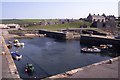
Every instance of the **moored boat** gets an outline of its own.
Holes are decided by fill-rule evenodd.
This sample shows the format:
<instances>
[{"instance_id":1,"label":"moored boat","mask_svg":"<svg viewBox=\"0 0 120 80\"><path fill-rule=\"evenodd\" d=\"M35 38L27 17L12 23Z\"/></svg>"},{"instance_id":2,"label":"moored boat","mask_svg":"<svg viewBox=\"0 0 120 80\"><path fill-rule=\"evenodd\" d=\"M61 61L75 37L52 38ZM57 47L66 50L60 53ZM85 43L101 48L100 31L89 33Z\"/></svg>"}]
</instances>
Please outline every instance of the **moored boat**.
<instances>
[{"instance_id":1,"label":"moored boat","mask_svg":"<svg viewBox=\"0 0 120 80\"><path fill-rule=\"evenodd\" d=\"M14 42L15 43L19 43L19 40L15 39Z\"/></svg>"},{"instance_id":2,"label":"moored boat","mask_svg":"<svg viewBox=\"0 0 120 80\"><path fill-rule=\"evenodd\" d=\"M98 53L102 51L96 47L94 48L89 48L85 47L87 48L83 48L82 47L81 52L90 53Z\"/></svg>"},{"instance_id":3,"label":"moored boat","mask_svg":"<svg viewBox=\"0 0 120 80\"><path fill-rule=\"evenodd\" d=\"M11 49L12 47L12 45L11 44L7 44L8 49Z\"/></svg>"},{"instance_id":4,"label":"moored boat","mask_svg":"<svg viewBox=\"0 0 120 80\"><path fill-rule=\"evenodd\" d=\"M9 39L8 44L12 44L12 40L11 42Z\"/></svg>"},{"instance_id":5,"label":"moored boat","mask_svg":"<svg viewBox=\"0 0 120 80\"><path fill-rule=\"evenodd\" d=\"M34 66L33 65L29 63L28 65L28 62L25 68L25 72L29 73L33 73L34 71Z\"/></svg>"},{"instance_id":6,"label":"moored boat","mask_svg":"<svg viewBox=\"0 0 120 80\"><path fill-rule=\"evenodd\" d=\"M107 45L101 44L99 47L99 49L103 49L101 50L106 49L112 48L112 45L108 44Z\"/></svg>"},{"instance_id":7,"label":"moored boat","mask_svg":"<svg viewBox=\"0 0 120 80\"><path fill-rule=\"evenodd\" d=\"M11 52L12 58L16 60L18 60L22 59L22 55L20 55L15 52Z\"/></svg>"},{"instance_id":8,"label":"moored boat","mask_svg":"<svg viewBox=\"0 0 120 80\"><path fill-rule=\"evenodd\" d=\"M15 43L14 46L17 47L24 46L24 43Z\"/></svg>"}]
</instances>

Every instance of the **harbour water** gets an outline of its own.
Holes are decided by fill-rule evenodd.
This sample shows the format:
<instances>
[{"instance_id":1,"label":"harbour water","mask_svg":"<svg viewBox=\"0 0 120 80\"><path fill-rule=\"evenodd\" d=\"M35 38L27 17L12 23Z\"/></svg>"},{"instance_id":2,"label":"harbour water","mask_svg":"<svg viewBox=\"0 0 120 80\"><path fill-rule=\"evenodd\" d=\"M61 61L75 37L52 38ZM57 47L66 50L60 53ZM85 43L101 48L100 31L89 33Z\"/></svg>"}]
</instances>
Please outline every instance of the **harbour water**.
<instances>
[{"instance_id":1,"label":"harbour water","mask_svg":"<svg viewBox=\"0 0 120 80\"><path fill-rule=\"evenodd\" d=\"M61 41L50 38L44 37L40 38L39 36L38 38L28 39L17 39L21 42L25 43L25 46L20 48L13 47L10 51L18 51L18 54L22 54L23 56L23 58L19 61L15 61L17 68L22 79L23 78L28 78L33 77L42 78L57 74L65 72L73 69L78 68L92 64L98 62L112 58L117 56L117 53L112 52L108 51L104 53L81 53L81 47L84 47L84 45L80 45L80 41L78 40ZM35 68L35 73L34 71L33 75L28 75L24 70L27 63L31 63L33 64Z\"/></svg>"}]
</instances>

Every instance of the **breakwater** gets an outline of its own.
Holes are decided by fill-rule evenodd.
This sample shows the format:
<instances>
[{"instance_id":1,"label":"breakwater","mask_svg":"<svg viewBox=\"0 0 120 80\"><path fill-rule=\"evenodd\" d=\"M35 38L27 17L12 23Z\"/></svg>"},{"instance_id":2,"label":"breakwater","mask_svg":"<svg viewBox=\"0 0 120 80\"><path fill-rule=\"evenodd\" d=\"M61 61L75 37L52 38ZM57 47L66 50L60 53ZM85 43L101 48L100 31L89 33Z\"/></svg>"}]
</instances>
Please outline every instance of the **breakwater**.
<instances>
[{"instance_id":1,"label":"breakwater","mask_svg":"<svg viewBox=\"0 0 120 80\"><path fill-rule=\"evenodd\" d=\"M7 31L11 34L16 34L17 35L30 37L33 36L33 37L36 36L42 36L37 34L40 34L45 35L45 36L57 39L62 39L66 40L79 38L81 43L82 45L82 43L85 44L106 44L104 43L109 44L110 44L118 46L120 45L120 40L118 39L116 39L106 38L106 36L100 37L102 36L97 37L95 36L83 35L85 34L81 35L74 35L73 33L69 32L64 33L64 32L55 31L41 30L9 30L11 31ZM29 34L29 36L27 35L25 34Z\"/></svg>"},{"instance_id":2,"label":"breakwater","mask_svg":"<svg viewBox=\"0 0 120 80\"><path fill-rule=\"evenodd\" d=\"M91 45L95 45L93 46L103 44L109 44L113 45L113 49L117 50L118 52L120 49L120 39L118 39L110 38L102 37L98 36L100 37L95 36L81 35L80 42L80 44L89 45L87 44Z\"/></svg>"},{"instance_id":3,"label":"breakwater","mask_svg":"<svg viewBox=\"0 0 120 80\"><path fill-rule=\"evenodd\" d=\"M74 37L72 33L66 33L54 31L41 30L39 30L39 33L42 34L46 34L47 37L49 37L57 39L73 39Z\"/></svg>"},{"instance_id":4,"label":"breakwater","mask_svg":"<svg viewBox=\"0 0 120 80\"><path fill-rule=\"evenodd\" d=\"M8 32L11 34L21 35L22 34L38 34L39 32L39 30L9 30Z\"/></svg>"},{"instance_id":5,"label":"breakwater","mask_svg":"<svg viewBox=\"0 0 120 80\"><path fill-rule=\"evenodd\" d=\"M25 36L25 34L44 34L48 37L51 37L52 38L65 40L68 39L74 39L74 37L73 33L68 33L70 32L66 33L55 31L41 30L12 30L8 32L11 34L13 34L21 36Z\"/></svg>"}]
</instances>

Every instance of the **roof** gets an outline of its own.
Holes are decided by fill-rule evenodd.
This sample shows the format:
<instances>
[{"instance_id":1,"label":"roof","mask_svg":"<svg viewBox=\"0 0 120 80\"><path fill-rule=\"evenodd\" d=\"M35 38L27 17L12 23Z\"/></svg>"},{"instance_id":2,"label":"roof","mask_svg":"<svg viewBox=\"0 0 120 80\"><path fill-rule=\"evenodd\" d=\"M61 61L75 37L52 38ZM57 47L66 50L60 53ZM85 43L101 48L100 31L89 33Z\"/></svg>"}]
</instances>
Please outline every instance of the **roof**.
<instances>
[{"instance_id":1,"label":"roof","mask_svg":"<svg viewBox=\"0 0 120 80\"><path fill-rule=\"evenodd\" d=\"M19 24L17 24L5 24L9 26L15 26Z\"/></svg>"},{"instance_id":2,"label":"roof","mask_svg":"<svg viewBox=\"0 0 120 80\"><path fill-rule=\"evenodd\" d=\"M104 16L96 15L90 15L93 17L102 18L106 18Z\"/></svg>"}]
</instances>

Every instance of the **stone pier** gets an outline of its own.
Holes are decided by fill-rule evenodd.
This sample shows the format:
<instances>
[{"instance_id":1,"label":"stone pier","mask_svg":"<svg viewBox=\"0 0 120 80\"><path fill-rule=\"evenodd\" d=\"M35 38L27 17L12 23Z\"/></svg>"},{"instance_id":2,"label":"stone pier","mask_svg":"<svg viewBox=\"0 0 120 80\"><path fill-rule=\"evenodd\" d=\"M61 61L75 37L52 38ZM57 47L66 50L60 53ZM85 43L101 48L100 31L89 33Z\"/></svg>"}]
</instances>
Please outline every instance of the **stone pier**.
<instances>
[{"instance_id":1,"label":"stone pier","mask_svg":"<svg viewBox=\"0 0 120 80\"><path fill-rule=\"evenodd\" d=\"M39 33L42 34L46 34L47 37L55 38L56 39L60 39L67 40L74 39L74 35L73 34L68 32L66 33L55 31L42 30L39 30Z\"/></svg>"},{"instance_id":2,"label":"stone pier","mask_svg":"<svg viewBox=\"0 0 120 80\"><path fill-rule=\"evenodd\" d=\"M3 36L4 34L5 37L8 36L7 32L5 31L0 30L1 33L0 38L2 44L0 45L2 50L1 50L0 54L1 52L0 57L1 61L0 59L2 66L1 64L2 68L0 67L2 69L1 73L2 73L1 77L2 75L2 79L11 79L12 77L13 80L17 78L18 79L20 79L20 77L17 70L16 66L13 60L8 48L7 47L6 43ZM5 54L2 54L2 52L5 52Z\"/></svg>"},{"instance_id":3,"label":"stone pier","mask_svg":"<svg viewBox=\"0 0 120 80\"><path fill-rule=\"evenodd\" d=\"M1 54L3 50L2 45L2 30L0 28L0 52ZM0 65L0 80L2 79L2 65ZM0 64L2 64L2 55L0 55Z\"/></svg>"}]
</instances>

